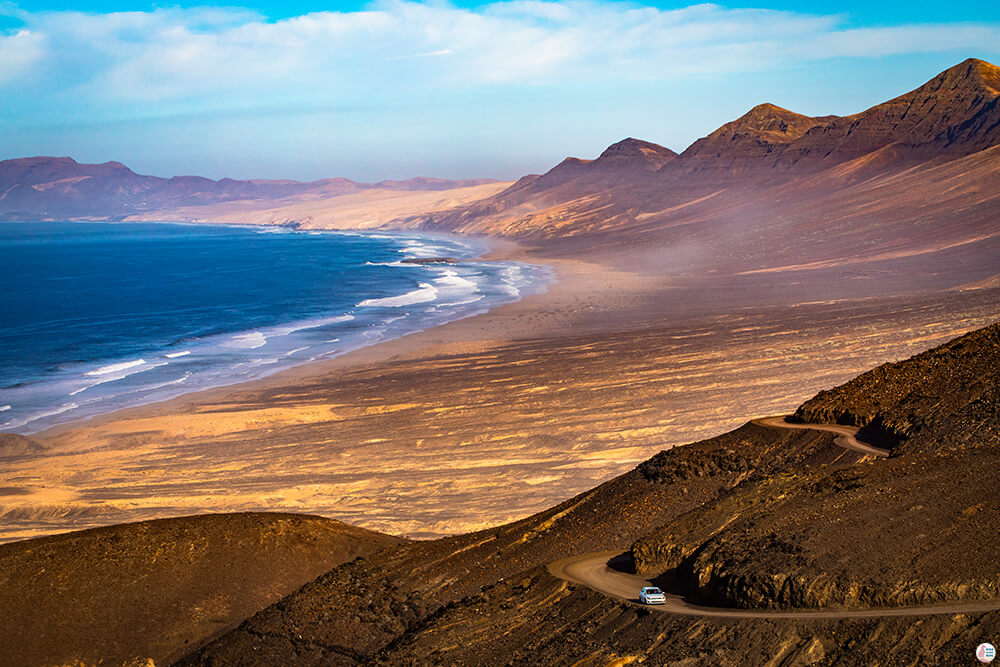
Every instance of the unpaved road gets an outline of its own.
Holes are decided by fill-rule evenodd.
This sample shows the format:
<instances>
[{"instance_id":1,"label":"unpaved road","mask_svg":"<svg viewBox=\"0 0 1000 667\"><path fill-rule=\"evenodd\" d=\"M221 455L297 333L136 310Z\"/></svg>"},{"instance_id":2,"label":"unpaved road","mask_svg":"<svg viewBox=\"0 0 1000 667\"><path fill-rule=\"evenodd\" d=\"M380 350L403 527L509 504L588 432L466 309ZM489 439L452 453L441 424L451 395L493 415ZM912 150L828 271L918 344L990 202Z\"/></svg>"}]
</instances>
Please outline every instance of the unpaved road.
<instances>
[{"instance_id":1,"label":"unpaved road","mask_svg":"<svg viewBox=\"0 0 1000 667\"><path fill-rule=\"evenodd\" d=\"M880 457L887 457L890 452L886 449L875 447L857 440L856 436L858 428L844 425L793 423L786 422L784 416L777 416L755 419L753 423L767 427L775 428L815 430L836 433L839 437L833 442L841 447Z\"/></svg>"},{"instance_id":2,"label":"unpaved road","mask_svg":"<svg viewBox=\"0 0 1000 667\"><path fill-rule=\"evenodd\" d=\"M785 618L805 619L856 618L899 616L921 616L939 614L972 613L1000 610L1000 600L988 600L953 602L918 607L763 611L699 606L686 601L680 596L666 592L667 602L663 605L647 606L652 611L704 617L780 619ZM631 567L628 555L615 552L602 552L586 554L554 562L548 565L549 573L563 580L583 585L609 596L637 603L638 593L643 586L654 585L649 579L623 571ZM881 457L887 456L889 452L858 441L855 437L857 428L838 425L795 424L784 422L783 416L755 419L755 423L768 427L829 431L839 435L835 442L840 446Z\"/></svg>"},{"instance_id":3,"label":"unpaved road","mask_svg":"<svg viewBox=\"0 0 1000 667\"><path fill-rule=\"evenodd\" d=\"M777 611L748 610L699 606L685 601L681 596L666 592L667 604L645 606L652 611L693 616L731 618L799 619L860 618L898 616L921 616L939 614L971 613L1000 610L1000 600L953 602L930 606L913 607L858 609L785 610ZM623 567L628 564L628 556L621 556L615 552L603 552L587 554L554 562L548 566L549 572L558 578L573 583L581 584L609 596L637 603L638 593L643 586L656 585L647 578L620 571L608 563L621 561Z\"/></svg>"}]
</instances>

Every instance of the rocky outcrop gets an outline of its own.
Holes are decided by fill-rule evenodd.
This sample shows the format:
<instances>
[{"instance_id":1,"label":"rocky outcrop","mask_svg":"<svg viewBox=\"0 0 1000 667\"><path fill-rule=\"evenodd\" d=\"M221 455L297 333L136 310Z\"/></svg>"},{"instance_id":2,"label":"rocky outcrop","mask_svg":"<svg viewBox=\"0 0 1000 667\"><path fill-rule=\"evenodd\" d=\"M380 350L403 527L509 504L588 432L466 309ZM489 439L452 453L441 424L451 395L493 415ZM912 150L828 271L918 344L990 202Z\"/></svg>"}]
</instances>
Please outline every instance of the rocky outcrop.
<instances>
[{"instance_id":1,"label":"rocky outcrop","mask_svg":"<svg viewBox=\"0 0 1000 667\"><path fill-rule=\"evenodd\" d=\"M839 387L821 393L797 409L796 418L804 422L857 424L870 439L884 439L895 445L894 458L828 466L758 468L701 505L637 540L631 550L637 572L666 576L694 598L711 605L750 608L911 606L1000 596L1000 570L983 544L1000 539L1000 529L988 518L1000 512L1000 501L995 493L994 469L1000 462L1000 391L1000 323L971 333L902 362L883 365ZM680 484L691 475L681 464L670 481ZM695 469L711 475L717 466L708 457Z\"/></svg>"},{"instance_id":2,"label":"rocky outcrop","mask_svg":"<svg viewBox=\"0 0 1000 667\"><path fill-rule=\"evenodd\" d=\"M1000 329L999 323L973 332L944 345L901 362L882 365L838 387L821 392L798 408L793 417L802 422L850 424L861 427L860 437L871 442L891 446L895 455L919 451L938 452L997 447L1000 442L1000 426L996 418L1000 405Z\"/></svg>"}]
</instances>

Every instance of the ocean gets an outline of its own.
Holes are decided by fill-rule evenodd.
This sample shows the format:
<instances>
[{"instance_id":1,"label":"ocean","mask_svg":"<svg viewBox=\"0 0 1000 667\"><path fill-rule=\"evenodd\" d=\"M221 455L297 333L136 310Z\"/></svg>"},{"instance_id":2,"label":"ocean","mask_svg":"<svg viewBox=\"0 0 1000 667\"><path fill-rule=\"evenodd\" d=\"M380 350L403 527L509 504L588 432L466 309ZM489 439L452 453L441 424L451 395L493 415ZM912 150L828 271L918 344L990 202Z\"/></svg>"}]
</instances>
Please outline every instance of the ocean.
<instances>
[{"instance_id":1,"label":"ocean","mask_svg":"<svg viewBox=\"0 0 1000 667\"><path fill-rule=\"evenodd\" d=\"M349 233L192 224L36 222L0 225L0 431L30 434L59 424L205 389L256 379L297 365L338 356L352 350L482 312L545 288L551 277L547 269L524 263L474 261L486 248L474 240L406 233ZM415 264L402 260L447 257L463 260L455 263Z\"/></svg>"}]
</instances>

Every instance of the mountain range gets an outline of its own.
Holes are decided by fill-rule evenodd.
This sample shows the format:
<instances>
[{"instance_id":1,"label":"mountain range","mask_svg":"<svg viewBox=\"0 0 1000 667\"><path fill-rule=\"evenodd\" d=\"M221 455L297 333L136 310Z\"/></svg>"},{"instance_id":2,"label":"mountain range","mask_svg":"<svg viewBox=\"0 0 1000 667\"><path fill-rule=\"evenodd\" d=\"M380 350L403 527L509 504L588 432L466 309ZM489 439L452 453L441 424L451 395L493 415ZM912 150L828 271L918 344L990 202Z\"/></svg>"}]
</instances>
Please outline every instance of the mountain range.
<instances>
[{"instance_id":1,"label":"mountain range","mask_svg":"<svg viewBox=\"0 0 1000 667\"><path fill-rule=\"evenodd\" d=\"M473 206L434 215L418 222L427 227L537 239L627 232L647 236L691 221L691 208L711 196L710 208L757 207L762 198L789 205L789 190L797 190L796 199L849 189L860 182L898 177L915 168L931 182L982 169L983 160L995 165L1000 137L1000 67L971 58L947 70L915 90L851 116L808 117L771 104L761 104L699 140L679 154L659 145L633 139L618 142L593 161L568 158L545 174L524 177L508 189ZM916 195L923 198L924 184L914 184ZM901 191L898 197L905 202L909 192Z\"/></svg>"},{"instance_id":2,"label":"mountain range","mask_svg":"<svg viewBox=\"0 0 1000 667\"><path fill-rule=\"evenodd\" d=\"M979 59L969 59L937 75L917 89L853 115L810 117L765 102L697 141L679 154L655 143L629 138L614 144L593 161L569 157L544 174L526 176L493 196L449 210L405 216L386 222L387 227L416 227L522 238L558 238L629 230L643 235L676 225L701 198L725 199L730 207L791 183L815 196L817 189L843 190L862 181L897 177L915 168L933 182L969 171L980 172L984 158L992 170L1000 137L1000 68ZM490 183L487 179L459 181L425 178L364 184L337 177L308 183L279 180L214 180L193 176L166 178L138 175L120 163L80 164L69 158L34 157L0 162L0 219L85 218L139 219L148 214L184 207L186 217L213 219L213 206L227 202L252 202L260 209L277 200L331 198L368 190L437 191Z\"/></svg>"},{"instance_id":3,"label":"mountain range","mask_svg":"<svg viewBox=\"0 0 1000 667\"><path fill-rule=\"evenodd\" d=\"M197 176L180 176L165 178L137 174L121 163L81 164L68 157L32 157L0 161L0 220L21 220L89 218L121 219L126 216L180 206L201 206L241 200L275 200L294 196L333 197L369 190L412 191L438 191L493 182L489 179L458 181L421 177L400 181L387 180L374 184L359 183L343 178L334 178L311 182L283 180L237 180L226 178L215 180Z\"/></svg>"}]
</instances>

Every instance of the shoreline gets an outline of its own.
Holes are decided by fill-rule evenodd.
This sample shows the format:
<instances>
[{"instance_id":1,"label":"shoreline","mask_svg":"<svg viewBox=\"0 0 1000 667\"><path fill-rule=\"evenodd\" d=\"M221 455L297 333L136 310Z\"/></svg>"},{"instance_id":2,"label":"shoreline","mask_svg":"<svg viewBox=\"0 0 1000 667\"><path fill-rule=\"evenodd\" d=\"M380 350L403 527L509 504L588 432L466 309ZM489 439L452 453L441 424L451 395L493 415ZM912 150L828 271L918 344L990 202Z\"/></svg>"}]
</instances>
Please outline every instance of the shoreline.
<instances>
[{"instance_id":1,"label":"shoreline","mask_svg":"<svg viewBox=\"0 0 1000 667\"><path fill-rule=\"evenodd\" d=\"M471 315L351 350L327 359L305 362L264 376L235 383L197 389L174 397L125 407L59 424L25 435L37 440L55 440L79 429L98 427L124 419L147 418L176 410L193 409L200 405L224 402L241 393L268 390L375 364L440 355L473 353L519 340L560 336L575 327L580 334L608 329L606 325L581 322L567 312L583 293L594 303L640 294L651 285L650 279L623 271L615 261L605 263L551 256L543 250L529 248L511 239L406 230L369 230L311 229L301 231L424 236L480 245L482 254L464 261L521 262L541 267L551 272L543 292L534 292L509 303L502 303L485 312ZM273 228L265 224L183 222L179 224L232 227Z\"/></svg>"},{"instance_id":2,"label":"shoreline","mask_svg":"<svg viewBox=\"0 0 1000 667\"><path fill-rule=\"evenodd\" d=\"M73 417L68 421L51 423L40 428L31 428L31 421L2 431L33 438L45 439L69 429L114 419L117 415L156 406L164 403L189 402L192 398L216 392L225 392L239 387L248 388L286 374L291 377L310 376L321 371L311 370L354 355L364 350L485 314L499 307L520 301L547 290L556 279L555 273L542 264L530 264L527 270L537 274L517 286L520 292L511 303L498 302L473 308L466 312L446 313L440 323L415 321L410 324L413 329L401 331L390 329L383 334L388 338L369 342L357 336L340 351L317 352L318 358L288 361L289 365L256 377L233 380L222 378L220 384L195 386L177 395L162 397L140 397L131 405L108 406L100 412ZM399 239L393 242L401 253L415 252L413 265L418 266L424 263L419 259L437 243L450 244L452 252L461 247L456 264L465 263L527 263L513 257L524 257L517 245L482 237L409 230L295 230L304 234L329 233L339 235ZM269 338L268 329L296 324L299 320L279 322L246 330L238 330L216 333L206 339L245 336L262 330ZM182 222L178 223L150 223L251 229L266 232L274 226L255 224L194 223ZM102 365L95 372L136 362L110 357L93 363ZM146 356L171 358L170 354L162 355L154 350L141 353ZM412 247L410 241L425 244L427 248ZM36 418L44 420L46 415L58 415L58 410ZM107 222L114 225L130 225L134 223ZM358 302L360 306L370 305L365 300ZM492 282L486 282L485 287L495 287ZM399 297L379 298L391 301ZM184 352L173 356L187 356ZM341 366L337 362L330 367ZM400 265L408 260L399 260ZM337 317L346 317L338 312Z\"/></svg>"},{"instance_id":3,"label":"shoreline","mask_svg":"<svg viewBox=\"0 0 1000 667\"><path fill-rule=\"evenodd\" d=\"M529 252L519 244L506 240L499 240L495 247L474 261L522 261L547 268L553 274L544 292L530 294L510 303L501 304L487 311L454 320L348 351L327 359L311 361L277 371L266 376L226 385L197 389L172 398L131 406L52 426L26 436L40 440L53 440L77 429L101 426L124 419L146 418L177 410L196 408L200 405L225 402L242 393L274 389L303 381L319 379L344 371L384 363L443 355L475 353L522 339L559 336L558 323L542 322L516 333L512 332L511 320L538 314L564 303L563 294L553 298L549 293L564 281L563 275L570 274L579 286L589 272L576 265L587 263L547 258ZM504 332L500 338L495 337L498 332Z\"/></svg>"}]
</instances>

